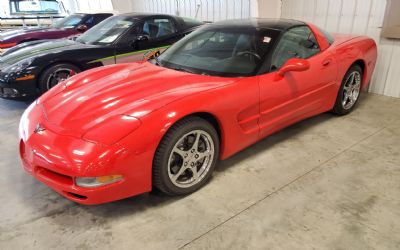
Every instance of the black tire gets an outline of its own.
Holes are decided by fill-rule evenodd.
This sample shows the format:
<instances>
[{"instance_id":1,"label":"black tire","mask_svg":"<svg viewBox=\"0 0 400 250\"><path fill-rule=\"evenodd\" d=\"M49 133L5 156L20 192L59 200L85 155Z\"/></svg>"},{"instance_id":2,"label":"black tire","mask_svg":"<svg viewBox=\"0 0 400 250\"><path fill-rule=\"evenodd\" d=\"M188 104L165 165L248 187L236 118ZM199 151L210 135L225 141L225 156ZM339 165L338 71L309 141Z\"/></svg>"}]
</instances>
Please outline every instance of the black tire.
<instances>
[{"instance_id":1,"label":"black tire","mask_svg":"<svg viewBox=\"0 0 400 250\"><path fill-rule=\"evenodd\" d=\"M153 186L165 194L170 195L183 195L191 193L199 189L207 183L211 177L219 157L219 139L218 134L214 127L207 121L199 117L191 116L179 121L170 128L161 141L156 151L153 163ZM186 135L197 130L205 131L212 139L214 147L214 153L208 172L205 173L203 178L197 183L192 186L183 188L178 186L173 183L169 176L169 169L168 162L172 151L177 143Z\"/></svg>"},{"instance_id":2,"label":"black tire","mask_svg":"<svg viewBox=\"0 0 400 250\"><path fill-rule=\"evenodd\" d=\"M350 68L346 73L342 81L341 86L338 93L334 107L332 111L334 114L339 115L345 115L349 113L353 110L357 103L359 99L359 97L361 93L361 87L357 98L357 99L351 107L347 109L344 107L342 101L343 101L345 84L350 75L357 71L360 76L361 76L361 82L362 80L363 72L361 67L360 66L355 64L350 67Z\"/></svg>"},{"instance_id":3,"label":"black tire","mask_svg":"<svg viewBox=\"0 0 400 250\"><path fill-rule=\"evenodd\" d=\"M76 74L82 71L77 67L71 64L65 63L59 63L61 64L57 64L53 65L44 71L41 75L39 79L39 87L38 85L41 94L42 94L48 91L50 88L56 86L54 85L48 84L50 79L48 78L52 77L53 73L57 71L57 70L66 69L70 70L75 74Z\"/></svg>"}]
</instances>

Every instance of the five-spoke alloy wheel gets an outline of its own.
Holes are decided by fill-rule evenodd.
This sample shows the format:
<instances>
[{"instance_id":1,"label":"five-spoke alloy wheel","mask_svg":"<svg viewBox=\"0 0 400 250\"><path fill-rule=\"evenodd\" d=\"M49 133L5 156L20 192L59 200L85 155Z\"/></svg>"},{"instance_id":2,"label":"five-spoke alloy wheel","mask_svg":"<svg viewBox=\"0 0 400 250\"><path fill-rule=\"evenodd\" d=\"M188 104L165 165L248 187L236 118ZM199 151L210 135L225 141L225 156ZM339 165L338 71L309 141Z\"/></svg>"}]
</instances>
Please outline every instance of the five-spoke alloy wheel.
<instances>
[{"instance_id":1,"label":"five-spoke alloy wheel","mask_svg":"<svg viewBox=\"0 0 400 250\"><path fill-rule=\"evenodd\" d=\"M347 110L352 108L358 99L359 93L360 95L361 83L361 76L359 72L357 71L353 71L347 78L344 85L342 99L342 104L343 108Z\"/></svg>"},{"instance_id":2,"label":"five-spoke alloy wheel","mask_svg":"<svg viewBox=\"0 0 400 250\"><path fill-rule=\"evenodd\" d=\"M350 113L356 104L359 98L361 92L362 76L362 68L358 65L353 65L347 72L344 77L337 97L335 105L333 109L333 112L339 115L344 115Z\"/></svg>"},{"instance_id":3,"label":"five-spoke alloy wheel","mask_svg":"<svg viewBox=\"0 0 400 250\"><path fill-rule=\"evenodd\" d=\"M153 183L158 189L167 194L174 195L179 195L191 193L203 186L211 176L218 159L219 149L219 140L218 135L215 129L210 123L203 119L198 117L188 117L176 123L167 133L162 140L156 152L153 165Z\"/></svg>"},{"instance_id":4,"label":"five-spoke alloy wheel","mask_svg":"<svg viewBox=\"0 0 400 250\"><path fill-rule=\"evenodd\" d=\"M70 64L64 63L59 63L61 64L56 64L45 70L41 76L39 82L39 88L42 94L58 84L59 83L66 80L70 77L80 72L81 70L75 66Z\"/></svg>"}]
</instances>

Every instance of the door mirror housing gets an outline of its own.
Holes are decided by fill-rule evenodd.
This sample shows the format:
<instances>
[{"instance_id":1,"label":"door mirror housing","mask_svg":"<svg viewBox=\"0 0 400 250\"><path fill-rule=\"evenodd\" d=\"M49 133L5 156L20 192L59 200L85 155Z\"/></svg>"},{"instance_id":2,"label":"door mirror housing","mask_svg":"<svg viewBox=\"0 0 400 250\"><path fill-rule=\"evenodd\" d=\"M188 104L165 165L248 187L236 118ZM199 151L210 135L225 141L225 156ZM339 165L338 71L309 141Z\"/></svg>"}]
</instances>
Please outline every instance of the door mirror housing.
<instances>
[{"instance_id":1,"label":"door mirror housing","mask_svg":"<svg viewBox=\"0 0 400 250\"><path fill-rule=\"evenodd\" d=\"M81 24L77 26L76 30L82 33L88 30L88 28L85 24Z\"/></svg>"},{"instance_id":2,"label":"door mirror housing","mask_svg":"<svg viewBox=\"0 0 400 250\"><path fill-rule=\"evenodd\" d=\"M139 42L148 41L150 37L147 35L141 35L137 37L136 40L137 41Z\"/></svg>"},{"instance_id":3,"label":"door mirror housing","mask_svg":"<svg viewBox=\"0 0 400 250\"><path fill-rule=\"evenodd\" d=\"M143 42L148 41L150 37L147 35L141 35L137 37L133 40L133 41L131 45L133 46L131 47L137 47L137 45Z\"/></svg>"},{"instance_id":4,"label":"door mirror housing","mask_svg":"<svg viewBox=\"0 0 400 250\"><path fill-rule=\"evenodd\" d=\"M287 72L296 71L305 71L309 69L310 67L308 60L299 58L291 58L277 71L277 75L280 77L284 77L284 76Z\"/></svg>"}]
</instances>

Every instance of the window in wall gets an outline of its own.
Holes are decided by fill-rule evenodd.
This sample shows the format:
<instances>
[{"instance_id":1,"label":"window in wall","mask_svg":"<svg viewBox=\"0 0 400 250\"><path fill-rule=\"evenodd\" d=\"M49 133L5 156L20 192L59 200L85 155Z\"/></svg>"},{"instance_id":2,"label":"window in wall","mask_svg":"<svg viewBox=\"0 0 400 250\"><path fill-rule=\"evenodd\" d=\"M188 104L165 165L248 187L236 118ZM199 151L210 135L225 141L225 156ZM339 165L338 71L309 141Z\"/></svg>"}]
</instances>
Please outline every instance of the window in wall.
<instances>
[{"instance_id":1,"label":"window in wall","mask_svg":"<svg viewBox=\"0 0 400 250\"><path fill-rule=\"evenodd\" d=\"M11 14L58 14L61 12L59 3L55 0L10 0L9 4L10 6L10 10Z\"/></svg>"},{"instance_id":2,"label":"window in wall","mask_svg":"<svg viewBox=\"0 0 400 250\"><path fill-rule=\"evenodd\" d=\"M384 22L382 32L382 36L389 38L396 38L400 39L400 14L399 16L400 10L400 0L389 0L387 1L386 12L384 18Z\"/></svg>"}]
</instances>

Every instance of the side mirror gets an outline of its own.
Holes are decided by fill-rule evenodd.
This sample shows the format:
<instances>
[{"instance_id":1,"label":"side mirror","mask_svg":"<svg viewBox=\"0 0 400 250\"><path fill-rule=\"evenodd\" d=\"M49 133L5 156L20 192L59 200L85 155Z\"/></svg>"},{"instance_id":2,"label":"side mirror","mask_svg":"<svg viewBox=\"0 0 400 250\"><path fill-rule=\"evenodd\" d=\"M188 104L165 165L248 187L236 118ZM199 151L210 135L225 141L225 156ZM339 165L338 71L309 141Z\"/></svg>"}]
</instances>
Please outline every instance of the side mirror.
<instances>
[{"instance_id":1,"label":"side mirror","mask_svg":"<svg viewBox=\"0 0 400 250\"><path fill-rule=\"evenodd\" d=\"M131 46L135 48L136 47L142 42L148 41L149 40L149 36L147 35L141 35L137 37L133 40L133 41L131 45Z\"/></svg>"},{"instance_id":2,"label":"side mirror","mask_svg":"<svg viewBox=\"0 0 400 250\"><path fill-rule=\"evenodd\" d=\"M309 69L310 67L310 66L309 62L305 59L295 58L291 58L277 71L277 75L281 77L284 77L285 73L293 71L305 71Z\"/></svg>"},{"instance_id":3,"label":"side mirror","mask_svg":"<svg viewBox=\"0 0 400 250\"><path fill-rule=\"evenodd\" d=\"M141 35L137 37L136 40L137 41L139 42L148 41L150 37L147 35Z\"/></svg>"},{"instance_id":4,"label":"side mirror","mask_svg":"<svg viewBox=\"0 0 400 250\"><path fill-rule=\"evenodd\" d=\"M78 31L82 33L88 30L88 27L86 25L82 24L81 24L75 29Z\"/></svg>"}]
</instances>

